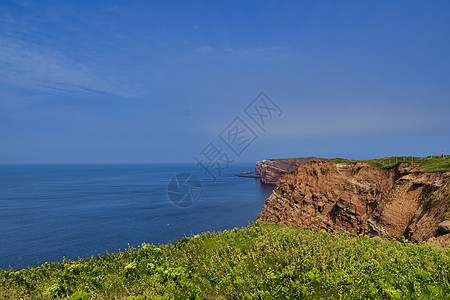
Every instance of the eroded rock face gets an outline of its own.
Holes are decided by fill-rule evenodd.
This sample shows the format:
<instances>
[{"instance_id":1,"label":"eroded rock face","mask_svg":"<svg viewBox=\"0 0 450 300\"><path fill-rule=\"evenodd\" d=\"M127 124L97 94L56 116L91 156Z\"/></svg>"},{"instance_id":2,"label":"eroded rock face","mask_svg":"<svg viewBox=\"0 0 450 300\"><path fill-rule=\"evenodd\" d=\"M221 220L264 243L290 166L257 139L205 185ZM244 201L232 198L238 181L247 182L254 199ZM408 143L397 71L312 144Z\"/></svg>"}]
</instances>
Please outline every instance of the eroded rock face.
<instances>
[{"instance_id":1,"label":"eroded rock face","mask_svg":"<svg viewBox=\"0 0 450 300\"><path fill-rule=\"evenodd\" d=\"M261 176L261 164L258 160L255 165L255 175L257 176Z\"/></svg>"},{"instance_id":2,"label":"eroded rock face","mask_svg":"<svg viewBox=\"0 0 450 300\"><path fill-rule=\"evenodd\" d=\"M416 242L429 241L440 245L450 240L450 234L438 230L438 224L450 217L450 173L415 173L416 166L403 163L388 169L371 168L367 163L338 163L326 161L309 161L290 173L281 178L258 216L258 221L291 225L307 229L325 230L329 232L341 232L346 231L352 234L368 234L397 239L404 237Z\"/></svg>"},{"instance_id":3,"label":"eroded rock face","mask_svg":"<svg viewBox=\"0 0 450 300\"><path fill-rule=\"evenodd\" d=\"M255 164L255 175L260 176L261 178L261 183L266 184L271 184L275 185L280 178L284 175L294 170L311 159L272 159L270 160L264 160Z\"/></svg>"},{"instance_id":4,"label":"eroded rock face","mask_svg":"<svg viewBox=\"0 0 450 300\"><path fill-rule=\"evenodd\" d=\"M449 233L450 231L450 221L443 221L445 222L441 222L438 226L438 230L443 233Z\"/></svg>"}]
</instances>

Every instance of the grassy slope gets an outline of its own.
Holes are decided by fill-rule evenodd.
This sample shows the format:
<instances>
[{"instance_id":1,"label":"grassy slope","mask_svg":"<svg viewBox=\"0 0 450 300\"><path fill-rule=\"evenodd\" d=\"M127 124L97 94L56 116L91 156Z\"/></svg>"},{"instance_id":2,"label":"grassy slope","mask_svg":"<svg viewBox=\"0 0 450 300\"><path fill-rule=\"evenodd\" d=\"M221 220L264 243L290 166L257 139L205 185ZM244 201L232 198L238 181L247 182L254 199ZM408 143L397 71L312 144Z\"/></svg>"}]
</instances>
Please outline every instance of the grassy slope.
<instances>
[{"instance_id":1,"label":"grassy slope","mask_svg":"<svg viewBox=\"0 0 450 300\"><path fill-rule=\"evenodd\" d=\"M446 172L450 171L450 156L445 156L446 159L444 159L440 156L436 156L423 158L417 157L407 156L409 157L401 156L393 156L384 158L365 160L352 160L340 158L329 159L321 158L317 158L320 160L327 160L337 162L367 162L370 166L378 168L388 167L393 166L401 162L405 162L412 163L410 162L420 163L421 167L417 171L424 172ZM282 160L297 159L302 159L300 158L285 158Z\"/></svg>"},{"instance_id":2,"label":"grassy slope","mask_svg":"<svg viewBox=\"0 0 450 300\"><path fill-rule=\"evenodd\" d=\"M53 297L77 299L142 299L146 297L152 299L205 299L240 298L257 299L342 298L377 298L381 299L418 298L445 299L450 293L450 250L421 245L382 240L365 236L356 237L310 232L287 226L254 224L245 229L204 234L162 246L144 245L140 248L109 255L75 261L65 261L59 264L45 264L41 267L0 272L0 298L15 299L20 297L42 299Z\"/></svg>"}]
</instances>

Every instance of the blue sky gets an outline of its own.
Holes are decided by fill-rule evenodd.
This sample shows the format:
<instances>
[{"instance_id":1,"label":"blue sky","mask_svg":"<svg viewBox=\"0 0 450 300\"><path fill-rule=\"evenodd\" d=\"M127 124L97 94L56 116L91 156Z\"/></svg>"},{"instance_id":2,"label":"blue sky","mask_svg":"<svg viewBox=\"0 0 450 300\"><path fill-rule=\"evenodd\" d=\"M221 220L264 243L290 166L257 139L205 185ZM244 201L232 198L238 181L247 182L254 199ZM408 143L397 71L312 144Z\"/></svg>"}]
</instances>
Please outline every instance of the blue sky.
<instances>
[{"instance_id":1,"label":"blue sky","mask_svg":"<svg viewBox=\"0 0 450 300\"><path fill-rule=\"evenodd\" d=\"M56 1L3 1L0 5L0 163L106 163L139 162L190 162L212 140L235 161L252 161L266 158L310 156L360 158L450 152L449 134L450 130L450 2L446 1ZM239 157L230 152L217 136L238 115L254 130L258 137ZM282 115L271 120L263 132L245 116L243 110L263 90L283 111Z\"/></svg>"}]
</instances>

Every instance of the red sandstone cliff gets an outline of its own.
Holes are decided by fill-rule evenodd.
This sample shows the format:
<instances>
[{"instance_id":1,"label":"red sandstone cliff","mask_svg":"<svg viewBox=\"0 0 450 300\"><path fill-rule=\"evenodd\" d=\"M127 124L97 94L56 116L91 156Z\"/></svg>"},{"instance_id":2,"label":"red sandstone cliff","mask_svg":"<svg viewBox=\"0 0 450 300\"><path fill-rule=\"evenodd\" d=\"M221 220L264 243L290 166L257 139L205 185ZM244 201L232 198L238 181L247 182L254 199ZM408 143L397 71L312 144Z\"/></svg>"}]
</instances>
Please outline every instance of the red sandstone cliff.
<instances>
[{"instance_id":1,"label":"red sandstone cliff","mask_svg":"<svg viewBox=\"0 0 450 300\"><path fill-rule=\"evenodd\" d=\"M284 175L294 170L304 163L310 160L310 158L306 158L302 159L274 159L264 160L255 164L255 175L261 177L261 183L267 184L271 184L275 185L280 178Z\"/></svg>"},{"instance_id":2,"label":"red sandstone cliff","mask_svg":"<svg viewBox=\"0 0 450 300\"><path fill-rule=\"evenodd\" d=\"M311 161L303 164L297 169L281 178L266 202L257 220L261 222L278 223L319 230L323 229L329 232L339 232L346 231L352 234L369 234L398 239L403 237L416 242L427 241L434 244L443 245L450 241L450 234L443 223L438 227L441 222L450 219L450 173L424 173L414 172L418 165L402 163L388 169L371 168L367 163L338 163L326 161Z\"/></svg>"}]
</instances>

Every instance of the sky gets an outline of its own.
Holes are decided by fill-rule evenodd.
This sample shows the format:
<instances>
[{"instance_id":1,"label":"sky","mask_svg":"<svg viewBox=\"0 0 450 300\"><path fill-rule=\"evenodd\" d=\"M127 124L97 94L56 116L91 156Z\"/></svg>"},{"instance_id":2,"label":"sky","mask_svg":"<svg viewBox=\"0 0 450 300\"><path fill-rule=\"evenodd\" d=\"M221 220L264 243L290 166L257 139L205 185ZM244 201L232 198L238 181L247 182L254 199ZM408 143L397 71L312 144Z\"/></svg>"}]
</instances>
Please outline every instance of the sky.
<instances>
[{"instance_id":1,"label":"sky","mask_svg":"<svg viewBox=\"0 0 450 300\"><path fill-rule=\"evenodd\" d=\"M316 156L362 159L395 155L424 155L450 153L450 1L54 1L0 0L0 164L192 162L212 149L233 161L248 162L269 158ZM260 116L246 113L259 106Z\"/></svg>"}]
</instances>

